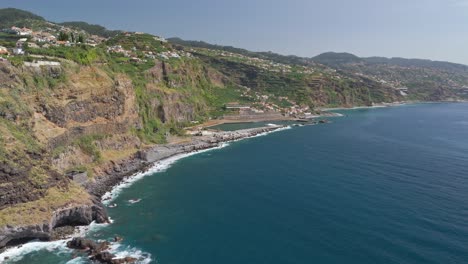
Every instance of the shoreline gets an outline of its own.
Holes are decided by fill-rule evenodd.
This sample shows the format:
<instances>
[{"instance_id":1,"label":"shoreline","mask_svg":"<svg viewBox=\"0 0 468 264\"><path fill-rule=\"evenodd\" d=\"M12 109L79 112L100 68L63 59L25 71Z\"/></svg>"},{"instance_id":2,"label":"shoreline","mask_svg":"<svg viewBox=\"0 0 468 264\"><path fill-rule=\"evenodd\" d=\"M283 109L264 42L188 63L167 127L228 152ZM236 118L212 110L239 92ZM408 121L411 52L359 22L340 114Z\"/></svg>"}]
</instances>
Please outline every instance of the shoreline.
<instances>
[{"instance_id":1,"label":"shoreline","mask_svg":"<svg viewBox=\"0 0 468 264\"><path fill-rule=\"evenodd\" d=\"M245 129L233 131L228 131L218 132L209 136L205 136L193 137L192 141L187 143L159 145L140 151L134 155L118 163L114 163L114 171L106 171L105 175L97 176L94 182L87 183L84 187L89 193L99 199L98 203L107 216L107 207L110 202L117 197L121 190L128 187L140 179L151 174L163 171L167 169L174 163L186 157L198 154L203 152L226 147L229 143L285 130L292 128L289 126L278 125L272 126ZM57 239L50 238L53 228L49 230L48 239L44 239L44 231L40 230L37 234L31 233L30 229L37 229L37 226L25 227L13 227L13 231L22 230L20 231L28 230L27 234L23 238L29 240L10 247L0 248L0 263L5 260L12 260L14 257L34 252L36 248L46 249L50 247L57 248L58 245L63 245L72 238L77 236L82 237L95 225L99 226L104 225L111 224L112 222L109 217L107 223L97 223L93 221L86 225L74 226L74 232ZM14 232L8 233L13 239L17 239L21 234Z\"/></svg>"},{"instance_id":2,"label":"shoreline","mask_svg":"<svg viewBox=\"0 0 468 264\"><path fill-rule=\"evenodd\" d=\"M144 173L148 171L159 162L161 162L179 155L195 154L201 151L208 150L220 147L221 144L249 138L288 128L290 126L278 125L275 126L268 126L231 131L227 131L215 132L211 135L199 136L193 136L191 142L172 144L156 145L144 150L139 151L132 156L119 162L114 162L113 167L106 170L106 174L102 175L96 176L93 182L89 182L83 186L91 194L96 196L102 199L104 195L128 178L140 173Z\"/></svg>"},{"instance_id":3,"label":"shoreline","mask_svg":"<svg viewBox=\"0 0 468 264\"><path fill-rule=\"evenodd\" d=\"M322 113L309 116L305 118L293 117L288 116L284 116L277 118L271 118L267 117L263 118L260 117L255 119L250 118L228 119L213 119L197 125L185 128L187 130L209 128L220 125L225 124L234 124L251 123L268 122L289 121L293 121L310 120L315 118L319 118L336 117L341 115L331 112L323 111Z\"/></svg>"},{"instance_id":4,"label":"shoreline","mask_svg":"<svg viewBox=\"0 0 468 264\"><path fill-rule=\"evenodd\" d=\"M395 102L393 103L386 103L378 104L370 106L362 106L346 107L326 108L320 108L321 111L327 111L346 110L367 109L383 108L390 107L394 107L406 105L409 104L416 103L418 102Z\"/></svg>"},{"instance_id":5,"label":"shoreline","mask_svg":"<svg viewBox=\"0 0 468 264\"><path fill-rule=\"evenodd\" d=\"M368 109L383 108L391 107L395 107L407 105L424 104L429 104L450 103L468 103L468 100L446 100L444 101L405 101L389 103L382 103L376 104L372 106L362 106L346 107L324 108L319 108L320 111L325 111L325 112L329 111L344 110Z\"/></svg>"},{"instance_id":6,"label":"shoreline","mask_svg":"<svg viewBox=\"0 0 468 264\"><path fill-rule=\"evenodd\" d=\"M215 132L207 136L192 136L190 142L179 143L175 144L155 145L143 150L139 151L133 155L118 162L111 162L113 166L84 186L87 191L98 199L100 204L107 215L107 208L110 202L118 196L120 192L142 178L154 173L162 172L181 159L207 151L222 148L233 142L264 135L291 128L289 125L277 125L275 126L267 126L230 131ZM28 237L33 239L26 241L7 247L0 248L0 263L7 257L11 259L18 255L24 255L29 248L36 248L35 250L28 251L26 254L37 250L38 248L30 245L41 245L40 249L46 249L50 243L63 243L77 236L83 236L95 226L105 226L113 222L112 221L102 224L94 221L88 224L75 227L75 231L57 239L41 240L44 237ZM438 103L447 103L445 102L406 102L396 104L365 107L341 108L336 108L320 109L323 111L360 109L371 108L381 108L399 106L411 104ZM338 116L337 113L329 112L325 112L326 114L317 117L323 117ZM13 227L16 229L24 229L29 227ZM273 122L278 120L267 120ZM38 228L37 225L32 228Z\"/></svg>"}]
</instances>

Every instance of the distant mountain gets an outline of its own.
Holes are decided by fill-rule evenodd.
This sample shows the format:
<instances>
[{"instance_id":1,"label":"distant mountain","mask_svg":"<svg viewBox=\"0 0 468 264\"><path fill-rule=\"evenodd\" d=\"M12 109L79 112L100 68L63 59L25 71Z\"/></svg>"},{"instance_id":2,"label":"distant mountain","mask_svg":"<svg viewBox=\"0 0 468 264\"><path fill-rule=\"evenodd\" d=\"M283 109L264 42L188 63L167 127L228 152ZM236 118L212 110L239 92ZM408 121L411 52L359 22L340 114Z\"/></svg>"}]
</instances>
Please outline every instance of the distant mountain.
<instances>
[{"instance_id":1,"label":"distant mountain","mask_svg":"<svg viewBox=\"0 0 468 264\"><path fill-rule=\"evenodd\" d=\"M5 28L13 26L24 26L24 22L27 20L33 20L46 21L43 17L36 15L28 11L26 11L14 8L3 8L5 9L0 9L0 28Z\"/></svg>"},{"instance_id":2,"label":"distant mountain","mask_svg":"<svg viewBox=\"0 0 468 264\"><path fill-rule=\"evenodd\" d=\"M112 37L122 32L123 31L117 30L109 30L103 26L94 24L90 24L86 22L78 21L70 21L72 22L67 22L59 23L59 25L61 25L72 28L84 30L89 33L91 34L100 36L105 37Z\"/></svg>"},{"instance_id":3,"label":"distant mountain","mask_svg":"<svg viewBox=\"0 0 468 264\"><path fill-rule=\"evenodd\" d=\"M169 38L168 41L174 44L182 45L187 47L202 48L217 50L221 50L245 55L252 55L256 53L249 51L245 49L237 48L230 46L224 46L220 45L212 44L202 41L184 40L180 38L175 37L173 38Z\"/></svg>"},{"instance_id":4,"label":"distant mountain","mask_svg":"<svg viewBox=\"0 0 468 264\"><path fill-rule=\"evenodd\" d=\"M363 58L367 63L374 64L381 64L396 65L404 67L416 67L435 68L449 70L457 70L466 71L468 70L468 66L466 65L448 62L442 61L436 61L420 59L408 59L396 57L392 58L378 57L370 57L368 58Z\"/></svg>"},{"instance_id":5,"label":"distant mountain","mask_svg":"<svg viewBox=\"0 0 468 264\"><path fill-rule=\"evenodd\" d=\"M202 41L185 40L178 38L169 38L168 41L172 43L177 45L181 45L187 47L198 48L202 48L214 50L217 50L234 53L246 56L259 58L264 59L268 59L278 63L293 64L309 66L315 63L307 58L300 57L292 55L283 55L275 53L270 51L266 52L255 52L244 49L228 46L212 44Z\"/></svg>"},{"instance_id":6,"label":"distant mountain","mask_svg":"<svg viewBox=\"0 0 468 264\"><path fill-rule=\"evenodd\" d=\"M349 53L326 52L312 58L312 60L322 64L324 64L328 66L336 66L341 64L354 63L359 63L363 62L363 59L353 54Z\"/></svg>"},{"instance_id":7,"label":"distant mountain","mask_svg":"<svg viewBox=\"0 0 468 264\"><path fill-rule=\"evenodd\" d=\"M12 8L5 8L0 10L0 29L8 28L14 26L23 27L23 26L35 28L44 26L44 24L48 22L42 17L38 15L32 13L28 11ZM83 30L91 34L100 36L105 37L112 37L122 32L123 31L117 30L109 30L104 27L103 26L80 21L71 21L69 22L57 23L57 25L65 26L71 28Z\"/></svg>"}]
</instances>

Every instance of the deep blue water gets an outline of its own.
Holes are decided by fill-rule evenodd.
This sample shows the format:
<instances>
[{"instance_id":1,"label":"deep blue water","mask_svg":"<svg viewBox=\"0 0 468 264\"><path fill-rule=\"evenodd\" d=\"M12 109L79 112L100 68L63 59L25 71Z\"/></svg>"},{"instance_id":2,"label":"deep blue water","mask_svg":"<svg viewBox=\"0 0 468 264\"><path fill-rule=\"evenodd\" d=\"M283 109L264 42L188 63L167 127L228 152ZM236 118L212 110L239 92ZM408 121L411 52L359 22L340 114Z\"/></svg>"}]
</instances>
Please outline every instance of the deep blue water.
<instances>
[{"instance_id":1,"label":"deep blue water","mask_svg":"<svg viewBox=\"0 0 468 264\"><path fill-rule=\"evenodd\" d=\"M149 253L154 263L173 264L223 263L227 264L252 263L289 264L308 263L425 263L468 263L468 104L424 104L391 108L344 111L345 117L334 119L331 124L298 127L264 136L231 143L228 147L191 156L179 161L166 171L145 177L123 191L115 201L119 206L108 210L115 223L89 234L101 238L108 238L117 235L124 237L123 246ZM66 263L69 253L58 256L43 250L27 256L16 263ZM134 204L127 203L131 198L142 198L141 202Z\"/></svg>"}]
</instances>

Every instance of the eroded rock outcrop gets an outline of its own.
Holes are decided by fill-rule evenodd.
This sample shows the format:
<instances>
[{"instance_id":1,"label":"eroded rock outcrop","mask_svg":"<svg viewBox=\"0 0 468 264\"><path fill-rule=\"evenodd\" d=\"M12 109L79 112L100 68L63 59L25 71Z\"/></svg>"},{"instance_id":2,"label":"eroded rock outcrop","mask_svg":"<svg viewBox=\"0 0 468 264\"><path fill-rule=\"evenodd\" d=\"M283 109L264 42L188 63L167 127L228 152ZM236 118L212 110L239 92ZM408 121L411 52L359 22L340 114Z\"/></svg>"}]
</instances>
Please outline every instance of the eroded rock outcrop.
<instances>
[{"instance_id":1,"label":"eroded rock outcrop","mask_svg":"<svg viewBox=\"0 0 468 264\"><path fill-rule=\"evenodd\" d=\"M112 264L126 264L135 263L138 259L130 257L118 258L113 254L108 251L109 249L110 243L107 241L100 242L96 242L92 240L80 237L75 237L67 243L67 247L77 250L84 251L87 253L90 259L101 263Z\"/></svg>"},{"instance_id":2,"label":"eroded rock outcrop","mask_svg":"<svg viewBox=\"0 0 468 264\"><path fill-rule=\"evenodd\" d=\"M7 246L12 246L36 239L48 241L52 239L54 229L65 226L73 226L88 225L94 221L98 223L104 223L108 222L108 216L104 207L98 198L93 198L92 204L72 206L56 210L49 222L45 222L41 224L25 226L12 226L8 225L0 229L0 248Z\"/></svg>"}]
</instances>

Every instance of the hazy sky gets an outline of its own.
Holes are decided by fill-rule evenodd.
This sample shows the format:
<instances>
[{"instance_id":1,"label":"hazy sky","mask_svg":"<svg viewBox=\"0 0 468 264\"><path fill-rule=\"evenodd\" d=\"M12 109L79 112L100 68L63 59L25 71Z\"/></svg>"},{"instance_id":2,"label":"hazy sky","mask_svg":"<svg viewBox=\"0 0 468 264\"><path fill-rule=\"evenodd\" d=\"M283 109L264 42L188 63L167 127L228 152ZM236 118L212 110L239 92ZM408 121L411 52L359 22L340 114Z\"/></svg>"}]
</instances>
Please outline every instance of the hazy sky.
<instances>
[{"instance_id":1,"label":"hazy sky","mask_svg":"<svg viewBox=\"0 0 468 264\"><path fill-rule=\"evenodd\" d=\"M291 54L310 57L326 51L350 52L360 56L393 56L442 60L468 64L468 0L287 0L234 0L230 1L216 0L87 0L72 1L66 0L0 0L0 7L14 7L29 10L55 22L70 21L83 21L102 25L112 29L118 29L147 32L168 37L178 36L184 39L203 40L211 43L234 46L259 51L272 51L284 54Z\"/></svg>"}]
</instances>

